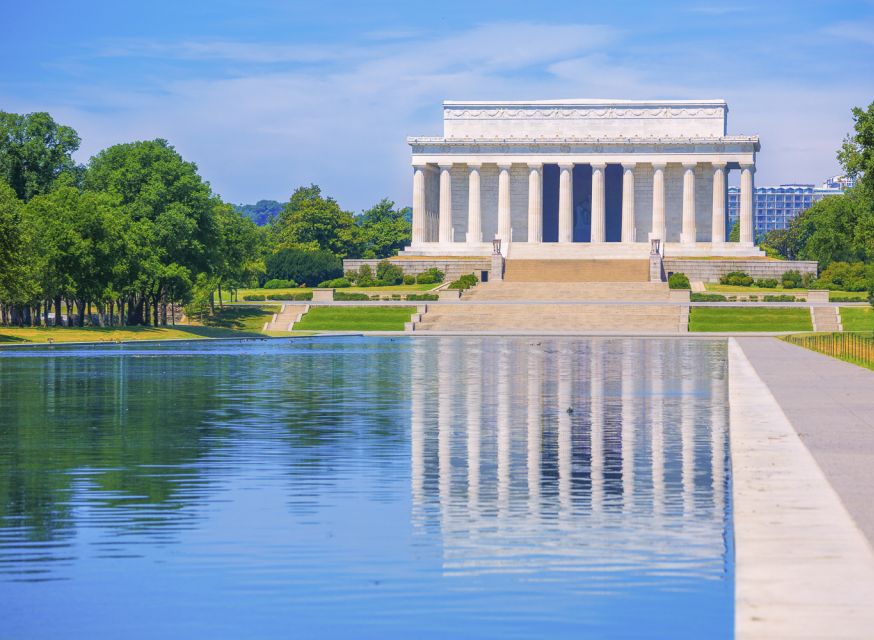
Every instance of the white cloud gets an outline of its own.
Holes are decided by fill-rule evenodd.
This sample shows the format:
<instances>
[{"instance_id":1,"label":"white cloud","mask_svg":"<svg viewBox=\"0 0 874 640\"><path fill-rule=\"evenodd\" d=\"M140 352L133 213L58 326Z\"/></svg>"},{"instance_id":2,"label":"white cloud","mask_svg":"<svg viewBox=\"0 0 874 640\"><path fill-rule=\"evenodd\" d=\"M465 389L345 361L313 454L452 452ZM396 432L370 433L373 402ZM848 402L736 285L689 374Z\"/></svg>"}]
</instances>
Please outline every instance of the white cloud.
<instances>
[{"instance_id":1,"label":"white cloud","mask_svg":"<svg viewBox=\"0 0 874 640\"><path fill-rule=\"evenodd\" d=\"M295 186L315 181L349 209L361 209L388 195L402 204L410 204L409 152L405 136L441 134L442 99L523 99L572 97L665 98L724 97L730 102L730 131L761 134L763 142L758 183L818 179L834 171L834 151L847 127L850 105L860 103L860 91L824 91L820 85L777 84L753 67L729 64L714 76L711 63L678 49L648 56L637 41L609 26L576 24L495 23L443 35L399 32L363 35L366 42L314 47L217 41L169 43L119 42L101 48L95 66L111 55L133 56L175 66L172 76L136 80L131 91L103 83L84 83L52 105L14 105L23 110L45 109L78 129L83 139L82 159L113 143L161 136L170 140L186 158L193 160L221 195L234 202L287 198ZM228 69L210 67L210 78L201 74L200 60L220 60Z\"/></svg>"}]
</instances>

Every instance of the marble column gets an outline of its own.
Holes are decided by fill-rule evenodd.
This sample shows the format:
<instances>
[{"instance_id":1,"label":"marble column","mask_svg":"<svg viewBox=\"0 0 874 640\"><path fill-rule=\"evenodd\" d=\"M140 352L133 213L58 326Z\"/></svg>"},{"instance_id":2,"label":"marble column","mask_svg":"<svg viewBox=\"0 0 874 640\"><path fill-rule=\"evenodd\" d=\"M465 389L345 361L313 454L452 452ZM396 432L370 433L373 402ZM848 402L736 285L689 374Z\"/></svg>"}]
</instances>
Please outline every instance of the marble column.
<instances>
[{"instance_id":1,"label":"marble column","mask_svg":"<svg viewBox=\"0 0 874 640\"><path fill-rule=\"evenodd\" d=\"M527 242L532 243L538 243L542 242L542 165L538 164L529 164L528 207L528 227Z\"/></svg>"},{"instance_id":2,"label":"marble column","mask_svg":"<svg viewBox=\"0 0 874 640\"><path fill-rule=\"evenodd\" d=\"M592 182L591 231L590 242L595 243L602 243L606 241L605 222L606 210L605 175L606 163L592 163Z\"/></svg>"},{"instance_id":3,"label":"marble column","mask_svg":"<svg viewBox=\"0 0 874 640\"><path fill-rule=\"evenodd\" d=\"M498 236L502 241L505 246L511 241L512 226L511 217L510 184L510 164L499 164L499 171L498 196Z\"/></svg>"},{"instance_id":4,"label":"marble column","mask_svg":"<svg viewBox=\"0 0 874 640\"><path fill-rule=\"evenodd\" d=\"M418 165L414 167L413 182L413 201L412 224L412 245L416 246L425 242L426 233L425 176L425 165Z\"/></svg>"},{"instance_id":5,"label":"marble column","mask_svg":"<svg viewBox=\"0 0 874 640\"><path fill-rule=\"evenodd\" d=\"M726 224L725 217L726 177L726 163L713 163L713 188L711 238L711 242L715 244L721 244L725 242L725 228Z\"/></svg>"},{"instance_id":6,"label":"marble column","mask_svg":"<svg viewBox=\"0 0 874 640\"><path fill-rule=\"evenodd\" d=\"M650 239L661 239L664 243L666 240L665 215L665 198L664 177L665 163L653 163L653 195L652 218L652 227L650 235Z\"/></svg>"},{"instance_id":7,"label":"marble column","mask_svg":"<svg viewBox=\"0 0 874 640\"><path fill-rule=\"evenodd\" d=\"M740 166L742 170L741 176L740 195L740 214L739 218L740 230L740 244L748 246L753 246L754 200L754 176L755 166L752 164L744 164Z\"/></svg>"},{"instance_id":8,"label":"marble column","mask_svg":"<svg viewBox=\"0 0 874 640\"><path fill-rule=\"evenodd\" d=\"M442 164L438 166L440 170L439 181L439 243L451 243L453 226L452 223L452 196L451 173L451 164Z\"/></svg>"},{"instance_id":9,"label":"marble column","mask_svg":"<svg viewBox=\"0 0 874 640\"><path fill-rule=\"evenodd\" d=\"M466 240L467 244L476 244L482 242L481 203L481 188L480 171L481 165L468 163L469 180L468 223L468 227Z\"/></svg>"},{"instance_id":10,"label":"marble column","mask_svg":"<svg viewBox=\"0 0 874 640\"><path fill-rule=\"evenodd\" d=\"M695 163L683 163L683 193L682 220L681 243L689 245L696 243L696 214L695 191Z\"/></svg>"},{"instance_id":11,"label":"marble column","mask_svg":"<svg viewBox=\"0 0 874 640\"><path fill-rule=\"evenodd\" d=\"M573 164L560 164L559 201L558 243L569 243L573 241L573 195L572 176Z\"/></svg>"},{"instance_id":12,"label":"marble column","mask_svg":"<svg viewBox=\"0 0 874 640\"><path fill-rule=\"evenodd\" d=\"M622 201L622 223L621 242L626 243L634 243L636 231L634 193L635 195L634 173L635 163L623 164Z\"/></svg>"}]
</instances>

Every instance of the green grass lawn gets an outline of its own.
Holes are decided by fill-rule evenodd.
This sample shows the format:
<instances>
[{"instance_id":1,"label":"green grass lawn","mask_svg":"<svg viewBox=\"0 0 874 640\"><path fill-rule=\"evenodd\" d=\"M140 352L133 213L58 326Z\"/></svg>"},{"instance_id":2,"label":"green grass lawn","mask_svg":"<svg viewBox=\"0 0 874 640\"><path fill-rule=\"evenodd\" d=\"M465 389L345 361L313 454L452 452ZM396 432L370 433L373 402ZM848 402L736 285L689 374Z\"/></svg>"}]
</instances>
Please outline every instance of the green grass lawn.
<instances>
[{"instance_id":1,"label":"green grass lawn","mask_svg":"<svg viewBox=\"0 0 874 640\"><path fill-rule=\"evenodd\" d=\"M405 322L409 322L412 314L416 312L416 307L398 306L387 307L369 306L327 306L323 307L312 307L299 323L295 324L294 329L303 331L324 330L365 331L399 331L403 330Z\"/></svg>"},{"instance_id":2,"label":"green grass lawn","mask_svg":"<svg viewBox=\"0 0 874 640\"><path fill-rule=\"evenodd\" d=\"M249 306L228 306L223 309L217 308L214 316L202 318L202 324L206 326L233 330L258 333L262 330L264 323L269 321L274 313L278 313L282 307L278 305L251 305Z\"/></svg>"},{"instance_id":3,"label":"green grass lawn","mask_svg":"<svg viewBox=\"0 0 874 640\"><path fill-rule=\"evenodd\" d=\"M732 285L725 285L709 282L704 284L706 291L715 293L744 294L754 294L758 295L763 294L798 294L806 296L808 290L803 288L785 289L781 286L770 288L754 287L756 286L747 287ZM867 299L867 292L830 291L830 298L839 297L855 298L863 301Z\"/></svg>"},{"instance_id":4,"label":"green grass lawn","mask_svg":"<svg viewBox=\"0 0 874 640\"><path fill-rule=\"evenodd\" d=\"M841 307L840 312L844 331L874 331L874 308L870 307Z\"/></svg>"},{"instance_id":5,"label":"green grass lawn","mask_svg":"<svg viewBox=\"0 0 874 640\"><path fill-rule=\"evenodd\" d=\"M336 289L338 291L357 293L365 293L371 295L377 294L412 293L418 293L432 289L441 285L439 284L425 284L399 285L375 287L352 287ZM293 294L308 293L312 291L311 287L287 288L276 289L254 288L239 289L237 292L237 301L244 302L244 295L262 295ZM230 301L230 294L223 290L221 298L225 301Z\"/></svg>"},{"instance_id":6,"label":"green grass lawn","mask_svg":"<svg viewBox=\"0 0 874 640\"><path fill-rule=\"evenodd\" d=\"M95 327L73 328L61 327L34 327L30 328L0 327L0 345L9 345L31 343L107 342L147 340L191 339L247 337L264 334L217 327L203 326L177 325L173 327Z\"/></svg>"},{"instance_id":7,"label":"green grass lawn","mask_svg":"<svg viewBox=\"0 0 874 640\"><path fill-rule=\"evenodd\" d=\"M762 307L691 307L689 330L695 332L771 331L812 331L812 325L809 308L778 307L774 308Z\"/></svg>"}]
</instances>

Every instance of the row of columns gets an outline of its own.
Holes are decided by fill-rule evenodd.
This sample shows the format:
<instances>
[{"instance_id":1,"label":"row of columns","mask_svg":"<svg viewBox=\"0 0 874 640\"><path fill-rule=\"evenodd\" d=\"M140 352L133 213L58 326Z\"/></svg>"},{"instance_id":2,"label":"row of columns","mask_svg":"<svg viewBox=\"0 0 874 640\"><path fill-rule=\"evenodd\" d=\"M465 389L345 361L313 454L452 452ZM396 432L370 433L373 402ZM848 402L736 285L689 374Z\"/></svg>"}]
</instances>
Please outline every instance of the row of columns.
<instances>
[{"instance_id":1,"label":"row of columns","mask_svg":"<svg viewBox=\"0 0 874 640\"><path fill-rule=\"evenodd\" d=\"M631 243L666 238L665 209L665 162L648 165L653 167L652 222L649 238L636 239L634 179L640 163L623 163L621 243ZM559 163L558 243L573 243L573 163ZM542 243L543 213L542 164L528 164L529 179L528 192L528 243ZM591 243L606 243L606 196L605 177L606 163L592 163L592 206ZM725 243L727 163L711 163L713 187L711 243ZM482 242L481 163L466 163L469 170L467 244L475 245ZM438 242L442 244L454 242L452 214L452 164L439 164ZM683 163L683 188L681 244L695 244L697 236L696 223L695 172L697 162ZM753 245L753 164L742 164L741 171L740 242ZM498 164L498 227L496 237L506 243L511 241L510 164ZM414 165L412 244L417 245L425 242L425 177L426 165Z\"/></svg>"}]
</instances>

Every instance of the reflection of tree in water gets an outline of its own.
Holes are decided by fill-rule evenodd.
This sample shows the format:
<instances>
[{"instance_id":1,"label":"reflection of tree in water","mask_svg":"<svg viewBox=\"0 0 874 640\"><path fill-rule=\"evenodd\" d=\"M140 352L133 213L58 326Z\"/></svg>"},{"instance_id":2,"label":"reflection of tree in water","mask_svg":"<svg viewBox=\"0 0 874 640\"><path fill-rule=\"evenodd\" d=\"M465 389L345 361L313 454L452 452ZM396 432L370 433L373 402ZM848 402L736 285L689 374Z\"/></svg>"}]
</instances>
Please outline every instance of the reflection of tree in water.
<instances>
[{"instance_id":1,"label":"reflection of tree in water","mask_svg":"<svg viewBox=\"0 0 874 640\"><path fill-rule=\"evenodd\" d=\"M100 524L138 529L178 523L178 513L168 517L167 511L177 512L188 500L176 496L199 479L198 459L221 439L221 429L208 418L216 402L214 389L221 376L215 367L217 360L173 357L142 358L124 357L39 357L0 360L0 462L0 527L14 527L25 539L48 541L73 536L73 509L125 508L127 517L103 518Z\"/></svg>"}]
</instances>

